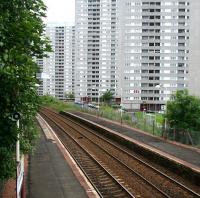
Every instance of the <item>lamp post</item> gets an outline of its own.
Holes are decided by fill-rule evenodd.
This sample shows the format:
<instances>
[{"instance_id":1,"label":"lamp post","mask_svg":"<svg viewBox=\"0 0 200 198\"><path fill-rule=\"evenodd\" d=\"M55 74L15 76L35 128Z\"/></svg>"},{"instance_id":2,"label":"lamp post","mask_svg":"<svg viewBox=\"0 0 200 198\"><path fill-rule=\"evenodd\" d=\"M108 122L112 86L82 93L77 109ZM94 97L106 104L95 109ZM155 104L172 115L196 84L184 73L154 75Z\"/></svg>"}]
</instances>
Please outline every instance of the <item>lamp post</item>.
<instances>
[{"instance_id":1,"label":"lamp post","mask_svg":"<svg viewBox=\"0 0 200 198\"><path fill-rule=\"evenodd\" d=\"M16 167L17 165L16 172L16 198L17 198L21 197L20 192L23 187L22 185L23 185L24 170L24 166L23 157L21 161L20 156L20 148L19 133L17 134L16 149ZM16 122L17 128L18 129L19 129L20 125L19 121L21 116L20 117L20 113L16 112L12 114L12 120ZM24 197L24 195L21 196Z\"/></svg>"},{"instance_id":2,"label":"lamp post","mask_svg":"<svg viewBox=\"0 0 200 198\"><path fill-rule=\"evenodd\" d=\"M19 133L17 134L16 149L16 162L18 163L20 160L20 148L19 137ZM19 125L20 113L16 112L14 114L13 112L12 119L12 120L16 122L17 128L18 129L19 129Z\"/></svg>"},{"instance_id":3,"label":"lamp post","mask_svg":"<svg viewBox=\"0 0 200 198\"><path fill-rule=\"evenodd\" d=\"M166 134L167 126L167 118L164 118L164 130ZM163 87L164 89L166 88L162 85L164 84L160 84L155 86L157 88ZM165 114L167 111L167 105L165 102L165 106L164 110ZM164 91L165 91L166 90L164 90Z\"/></svg>"},{"instance_id":4,"label":"lamp post","mask_svg":"<svg viewBox=\"0 0 200 198\"><path fill-rule=\"evenodd\" d=\"M100 90L98 88L98 116L100 112Z\"/></svg>"},{"instance_id":5,"label":"lamp post","mask_svg":"<svg viewBox=\"0 0 200 198\"><path fill-rule=\"evenodd\" d=\"M123 103L122 96L123 98L122 87L121 90L121 112L120 110L121 123L122 124L123 113L122 110L123 105L122 101Z\"/></svg>"},{"instance_id":6,"label":"lamp post","mask_svg":"<svg viewBox=\"0 0 200 198\"><path fill-rule=\"evenodd\" d=\"M166 89L166 86L165 88L163 84L159 84L154 87L158 88L162 88L161 87L164 89L164 93ZM167 105L165 103L165 110L166 112L166 107ZM167 97L167 94L165 94L163 95Z\"/></svg>"},{"instance_id":7,"label":"lamp post","mask_svg":"<svg viewBox=\"0 0 200 198\"><path fill-rule=\"evenodd\" d=\"M155 87L160 89L160 88L164 86L161 84L156 85ZM156 122L156 114L157 108L156 107L157 105L155 103L155 121L154 122ZM154 124L155 124L156 123L154 123Z\"/></svg>"},{"instance_id":8,"label":"lamp post","mask_svg":"<svg viewBox=\"0 0 200 198\"><path fill-rule=\"evenodd\" d=\"M20 145L19 138L19 134L17 134L16 148L16 162L19 163L20 159ZM17 127L19 130L19 118L16 122Z\"/></svg>"},{"instance_id":9,"label":"lamp post","mask_svg":"<svg viewBox=\"0 0 200 198\"><path fill-rule=\"evenodd\" d=\"M159 88L162 86L159 84L154 87ZM155 115L156 113L157 108L156 107L157 105L155 103Z\"/></svg>"}]
</instances>

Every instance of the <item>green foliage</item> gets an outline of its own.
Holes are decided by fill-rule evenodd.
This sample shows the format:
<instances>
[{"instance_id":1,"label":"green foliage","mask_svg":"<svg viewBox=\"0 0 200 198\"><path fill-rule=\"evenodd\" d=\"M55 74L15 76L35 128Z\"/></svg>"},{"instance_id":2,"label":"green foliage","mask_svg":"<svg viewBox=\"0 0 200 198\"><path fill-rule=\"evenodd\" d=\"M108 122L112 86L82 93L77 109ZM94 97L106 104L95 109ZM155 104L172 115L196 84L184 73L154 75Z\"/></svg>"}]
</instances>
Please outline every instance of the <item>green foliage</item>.
<instances>
[{"instance_id":1,"label":"green foliage","mask_svg":"<svg viewBox=\"0 0 200 198\"><path fill-rule=\"evenodd\" d=\"M167 103L167 110L166 117L168 121L170 124L170 126L176 128L177 130L188 131L194 130L198 131L200 128L200 99L194 96L189 95L187 90L180 90L182 91L178 91L172 96L172 100Z\"/></svg>"},{"instance_id":2,"label":"green foliage","mask_svg":"<svg viewBox=\"0 0 200 198\"><path fill-rule=\"evenodd\" d=\"M163 114L157 113L148 113L144 112L146 113L140 111L138 112L135 113L135 114L138 120L143 120L145 115L145 117L146 117L150 116L154 118L151 119L155 120L155 122L160 124L161 125L162 125L164 121L164 117Z\"/></svg>"},{"instance_id":3,"label":"green foliage","mask_svg":"<svg viewBox=\"0 0 200 198\"><path fill-rule=\"evenodd\" d=\"M112 92L111 91L111 90L107 91L101 96L101 98L104 102L109 104L114 97L114 93Z\"/></svg>"},{"instance_id":4,"label":"green foliage","mask_svg":"<svg viewBox=\"0 0 200 198\"><path fill-rule=\"evenodd\" d=\"M132 123L131 118L131 116L127 113L123 112L122 115L118 110L111 107L107 105L103 105L102 107L101 105L101 116L106 118L120 122L121 122L121 117L123 121L123 123L130 124Z\"/></svg>"},{"instance_id":5,"label":"green foliage","mask_svg":"<svg viewBox=\"0 0 200 198\"><path fill-rule=\"evenodd\" d=\"M14 176L15 166L16 165L14 159L13 161L14 154L13 152L14 148L12 145L10 148L6 147L0 146L0 171L1 179L8 178Z\"/></svg>"},{"instance_id":6,"label":"green foliage","mask_svg":"<svg viewBox=\"0 0 200 198\"><path fill-rule=\"evenodd\" d=\"M164 115L162 114L156 113L156 122L162 125L163 124L165 120L164 119Z\"/></svg>"},{"instance_id":7,"label":"green foliage","mask_svg":"<svg viewBox=\"0 0 200 198\"><path fill-rule=\"evenodd\" d=\"M41 0L7 0L5 1L1 1L0 8L0 86L0 146L0 179L5 179L12 176L15 165L15 143L17 139L17 134L20 134L21 152L25 153L31 150L35 139L38 135L34 126L34 122L33 121L39 107L39 102L35 85L37 81L35 77L38 70L37 66L32 57L41 57L46 56L45 52L50 50L49 42L43 33L45 27L42 21L42 17L44 17L46 8ZM15 123L11 118L14 112L18 112L21 114L20 125L20 129L18 130Z\"/></svg>"},{"instance_id":8,"label":"green foliage","mask_svg":"<svg viewBox=\"0 0 200 198\"><path fill-rule=\"evenodd\" d=\"M73 103L71 103L65 102L51 96L41 96L40 99L41 108L43 106L51 108L57 111L77 111L83 109L79 106L78 106Z\"/></svg>"},{"instance_id":9,"label":"green foliage","mask_svg":"<svg viewBox=\"0 0 200 198\"><path fill-rule=\"evenodd\" d=\"M116 110L115 110L111 107L107 105L105 105L101 106L101 108L102 116L109 119L114 120L118 120L119 122L120 118L120 113L117 113Z\"/></svg>"},{"instance_id":10,"label":"green foliage","mask_svg":"<svg viewBox=\"0 0 200 198\"><path fill-rule=\"evenodd\" d=\"M70 92L65 94L66 99L73 100L75 98L74 93Z\"/></svg>"},{"instance_id":11,"label":"green foliage","mask_svg":"<svg viewBox=\"0 0 200 198\"><path fill-rule=\"evenodd\" d=\"M119 105L114 104L110 106L114 109L120 109L122 107Z\"/></svg>"}]
</instances>

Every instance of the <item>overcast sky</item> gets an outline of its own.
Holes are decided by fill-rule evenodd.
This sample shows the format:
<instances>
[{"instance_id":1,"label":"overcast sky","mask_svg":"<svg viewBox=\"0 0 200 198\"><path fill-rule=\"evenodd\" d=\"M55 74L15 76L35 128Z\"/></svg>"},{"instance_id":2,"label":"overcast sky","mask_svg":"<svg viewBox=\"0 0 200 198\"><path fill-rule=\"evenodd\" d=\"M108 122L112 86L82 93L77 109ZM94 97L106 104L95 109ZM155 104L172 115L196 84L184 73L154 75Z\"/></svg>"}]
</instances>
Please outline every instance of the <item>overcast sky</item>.
<instances>
[{"instance_id":1,"label":"overcast sky","mask_svg":"<svg viewBox=\"0 0 200 198\"><path fill-rule=\"evenodd\" d=\"M66 22L72 24L74 23L75 19L75 0L44 0L45 5L46 3L47 9L47 17L46 21L49 22L56 22L61 23Z\"/></svg>"}]
</instances>

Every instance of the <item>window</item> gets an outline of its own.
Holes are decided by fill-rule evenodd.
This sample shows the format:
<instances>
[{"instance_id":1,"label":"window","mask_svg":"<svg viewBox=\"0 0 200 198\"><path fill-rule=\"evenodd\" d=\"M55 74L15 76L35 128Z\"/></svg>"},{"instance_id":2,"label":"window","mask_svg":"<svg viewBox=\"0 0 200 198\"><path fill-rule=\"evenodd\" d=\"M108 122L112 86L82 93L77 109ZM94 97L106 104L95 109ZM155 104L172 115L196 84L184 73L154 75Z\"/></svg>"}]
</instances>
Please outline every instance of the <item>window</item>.
<instances>
[{"instance_id":1,"label":"window","mask_svg":"<svg viewBox=\"0 0 200 198\"><path fill-rule=\"evenodd\" d=\"M185 31L185 29L180 29L179 28L178 33L184 33Z\"/></svg>"},{"instance_id":2,"label":"window","mask_svg":"<svg viewBox=\"0 0 200 198\"><path fill-rule=\"evenodd\" d=\"M179 5L185 5L185 2L181 1L183 2L179 2Z\"/></svg>"},{"instance_id":3,"label":"window","mask_svg":"<svg viewBox=\"0 0 200 198\"><path fill-rule=\"evenodd\" d=\"M185 12L185 9L179 9L179 12Z\"/></svg>"}]
</instances>

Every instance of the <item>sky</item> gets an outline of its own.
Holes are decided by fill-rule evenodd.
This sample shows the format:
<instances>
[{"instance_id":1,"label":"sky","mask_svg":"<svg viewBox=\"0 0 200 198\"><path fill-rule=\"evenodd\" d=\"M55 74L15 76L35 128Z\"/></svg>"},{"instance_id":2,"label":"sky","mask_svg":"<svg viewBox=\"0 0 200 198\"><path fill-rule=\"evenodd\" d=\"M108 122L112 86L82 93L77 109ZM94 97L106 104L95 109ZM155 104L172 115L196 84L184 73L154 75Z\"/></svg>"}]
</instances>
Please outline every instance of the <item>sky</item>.
<instances>
[{"instance_id":1,"label":"sky","mask_svg":"<svg viewBox=\"0 0 200 198\"><path fill-rule=\"evenodd\" d=\"M47 17L45 21L46 22L67 23L70 24L74 24L75 18L75 0L43 0L47 7Z\"/></svg>"}]
</instances>

